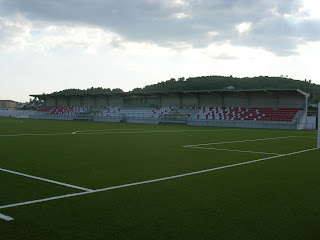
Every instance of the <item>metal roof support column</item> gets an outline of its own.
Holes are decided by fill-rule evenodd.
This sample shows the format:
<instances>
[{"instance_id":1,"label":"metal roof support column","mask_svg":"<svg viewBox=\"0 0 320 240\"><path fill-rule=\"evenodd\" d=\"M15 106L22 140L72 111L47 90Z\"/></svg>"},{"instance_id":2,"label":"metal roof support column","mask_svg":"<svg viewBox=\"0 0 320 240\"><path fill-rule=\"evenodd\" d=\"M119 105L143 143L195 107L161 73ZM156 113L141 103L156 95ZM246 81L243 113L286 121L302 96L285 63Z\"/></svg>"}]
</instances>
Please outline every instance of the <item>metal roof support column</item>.
<instances>
[{"instance_id":1,"label":"metal roof support column","mask_svg":"<svg viewBox=\"0 0 320 240\"><path fill-rule=\"evenodd\" d=\"M278 95L279 94L275 93L273 95L273 109L278 109Z\"/></svg>"},{"instance_id":2,"label":"metal roof support column","mask_svg":"<svg viewBox=\"0 0 320 240\"><path fill-rule=\"evenodd\" d=\"M200 99L199 94L196 94L197 102L197 103L196 107L199 108L200 104Z\"/></svg>"},{"instance_id":3,"label":"metal roof support column","mask_svg":"<svg viewBox=\"0 0 320 240\"><path fill-rule=\"evenodd\" d=\"M106 106L109 106L109 96L106 96Z\"/></svg>"},{"instance_id":4,"label":"metal roof support column","mask_svg":"<svg viewBox=\"0 0 320 240\"><path fill-rule=\"evenodd\" d=\"M159 108L162 108L162 96L159 96Z\"/></svg>"},{"instance_id":5,"label":"metal roof support column","mask_svg":"<svg viewBox=\"0 0 320 240\"><path fill-rule=\"evenodd\" d=\"M220 94L221 102L221 106L219 107L223 108L224 106L224 97L223 93Z\"/></svg>"},{"instance_id":6,"label":"metal roof support column","mask_svg":"<svg viewBox=\"0 0 320 240\"><path fill-rule=\"evenodd\" d=\"M308 107L308 96L309 98L308 94L306 97L305 95L305 109L306 115L307 117Z\"/></svg>"}]
</instances>

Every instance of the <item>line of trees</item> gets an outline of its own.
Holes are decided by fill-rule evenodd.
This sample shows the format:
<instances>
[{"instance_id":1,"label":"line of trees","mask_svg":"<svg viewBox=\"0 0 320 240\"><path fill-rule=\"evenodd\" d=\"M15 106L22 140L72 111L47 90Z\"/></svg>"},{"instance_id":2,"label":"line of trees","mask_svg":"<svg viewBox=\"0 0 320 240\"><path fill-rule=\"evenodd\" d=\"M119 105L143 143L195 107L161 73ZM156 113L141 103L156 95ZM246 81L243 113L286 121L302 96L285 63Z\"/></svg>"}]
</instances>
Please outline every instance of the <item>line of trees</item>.
<instances>
[{"instance_id":1,"label":"line of trees","mask_svg":"<svg viewBox=\"0 0 320 240\"><path fill-rule=\"evenodd\" d=\"M135 93L136 92L163 91L175 91L198 90L220 90L228 88L243 89L300 89L311 94L310 98L311 102L320 102L320 85L315 84L308 80L303 81L291 79L286 76L275 77L263 76L248 78L250 77L238 78L234 77L232 76L206 76L185 78L183 77L177 79L173 78L169 79L169 80L146 86L143 88L134 88L131 92ZM123 90L119 88L112 89L108 88L100 88L102 87L94 88L94 87L83 90L79 89L68 89L52 93L53 95L58 94L64 94L68 95L84 93L88 94L99 93L116 93L123 92Z\"/></svg>"},{"instance_id":2,"label":"line of trees","mask_svg":"<svg viewBox=\"0 0 320 240\"><path fill-rule=\"evenodd\" d=\"M51 95L58 95L63 94L67 95L80 94L95 94L102 93L100 94L107 93L118 93L123 92L123 90L119 88L112 89L108 88L96 87L98 88L90 87L92 88L84 89L67 89L60 91L51 93Z\"/></svg>"},{"instance_id":3,"label":"line of trees","mask_svg":"<svg viewBox=\"0 0 320 240\"><path fill-rule=\"evenodd\" d=\"M310 99L312 102L316 102L320 101L320 85L315 84L308 80L303 81L291 79L286 76L275 77L263 76L248 78L250 77L238 78L234 77L232 76L207 76L187 78L182 77L177 79L173 78L169 80L157 83L157 84L148 85L143 88L136 88L131 91L133 92L156 91L175 91L198 90L211 90L234 89L232 88L239 89L296 89L298 88L302 90L311 94Z\"/></svg>"}]
</instances>

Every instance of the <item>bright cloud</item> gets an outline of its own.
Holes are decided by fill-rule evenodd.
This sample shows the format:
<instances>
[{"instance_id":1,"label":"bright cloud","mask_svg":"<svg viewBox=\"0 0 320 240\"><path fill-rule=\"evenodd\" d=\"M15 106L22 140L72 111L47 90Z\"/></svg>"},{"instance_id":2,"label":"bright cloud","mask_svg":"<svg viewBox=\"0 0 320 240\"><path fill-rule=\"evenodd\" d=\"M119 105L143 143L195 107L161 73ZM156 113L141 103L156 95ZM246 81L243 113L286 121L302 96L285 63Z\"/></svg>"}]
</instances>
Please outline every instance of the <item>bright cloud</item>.
<instances>
[{"instance_id":1,"label":"bright cloud","mask_svg":"<svg viewBox=\"0 0 320 240\"><path fill-rule=\"evenodd\" d=\"M238 27L236 27L239 33L241 33L249 31L251 27L252 23L250 22L246 22L242 23L238 25L236 26Z\"/></svg>"},{"instance_id":2,"label":"bright cloud","mask_svg":"<svg viewBox=\"0 0 320 240\"><path fill-rule=\"evenodd\" d=\"M181 19L189 17L187 14L183 13L178 13L174 14L175 17L179 19Z\"/></svg>"},{"instance_id":3,"label":"bright cloud","mask_svg":"<svg viewBox=\"0 0 320 240\"><path fill-rule=\"evenodd\" d=\"M317 12L320 7L318 1L308 0L292 0L262 1L242 0L236 1L214 0L121 0L84 0L80 1L70 0L57 1L45 0L0 0L0 61L2 68L0 79L6 82L5 87L0 88L0 96L11 99L10 94L14 94L14 100L32 93L51 92L66 88L109 87L113 88L118 87L128 90L171 78L184 76L217 75L251 76L260 75L288 75L293 78L303 79L307 78L317 81L320 77L316 66L320 43L320 20ZM23 86L17 90L16 86Z\"/></svg>"},{"instance_id":4,"label":"bright cloud","mask_svg":"<svg viewBox=\"0 0 320 240\"><path fill-rule=\"evenodd\" d=\"M24 19L18 16L17 15L17 20L14 20L3 17L0 16L0 47L4 47L11 51L18 51L24 49L28 44L28 40L31 36L31 34L32 24Z\"/></svg>"}]
</instances>

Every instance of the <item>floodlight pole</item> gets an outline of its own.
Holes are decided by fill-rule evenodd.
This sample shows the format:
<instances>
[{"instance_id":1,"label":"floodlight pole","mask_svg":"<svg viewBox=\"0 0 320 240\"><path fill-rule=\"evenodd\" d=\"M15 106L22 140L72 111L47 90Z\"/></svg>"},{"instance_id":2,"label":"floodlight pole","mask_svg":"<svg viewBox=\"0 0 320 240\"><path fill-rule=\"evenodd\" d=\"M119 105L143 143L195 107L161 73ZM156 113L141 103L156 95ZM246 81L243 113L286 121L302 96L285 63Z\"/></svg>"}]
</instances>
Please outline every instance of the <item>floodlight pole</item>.
<instances>
[{"instance_id":1,"label":"floodlight pole","mask_svg":"<svg viewBox=\"0 0 320 240\"><path fill-rule=\"evenodd\" d=\"M317 148L320 149L320 101L318 104L318 135Z\"/></svg>"}]
</instances>

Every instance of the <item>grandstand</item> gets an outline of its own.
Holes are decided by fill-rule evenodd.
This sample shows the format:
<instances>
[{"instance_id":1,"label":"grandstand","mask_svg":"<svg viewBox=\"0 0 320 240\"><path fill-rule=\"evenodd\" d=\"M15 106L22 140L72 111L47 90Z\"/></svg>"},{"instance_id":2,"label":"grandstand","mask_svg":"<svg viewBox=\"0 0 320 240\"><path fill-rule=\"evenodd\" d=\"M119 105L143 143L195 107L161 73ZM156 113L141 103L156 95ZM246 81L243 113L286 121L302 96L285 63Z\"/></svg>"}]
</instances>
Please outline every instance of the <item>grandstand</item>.
<instances>
[{"instance_id":1,"label":"grandstand","mask_svg":"<svg viewBox=\"0 0 320 240\"><path fill-rule=\"evenodd\" d=\"M29 95L44 101L44 107L38 110L36 115L31 118L51 119L74 120L88 120L110 122L122 122L156 124L179 124L205 126L243 127L264 128L291 129L299 129L301 124L305 121L307 114L307 106L309 94L297 89L273 89L241 90L230 89L226 90L177 91L171 92L144 92L134 93L130 92L122 93L86 94L76 94L72 95L58 94Z\"/></svg>"}]
</instances>

